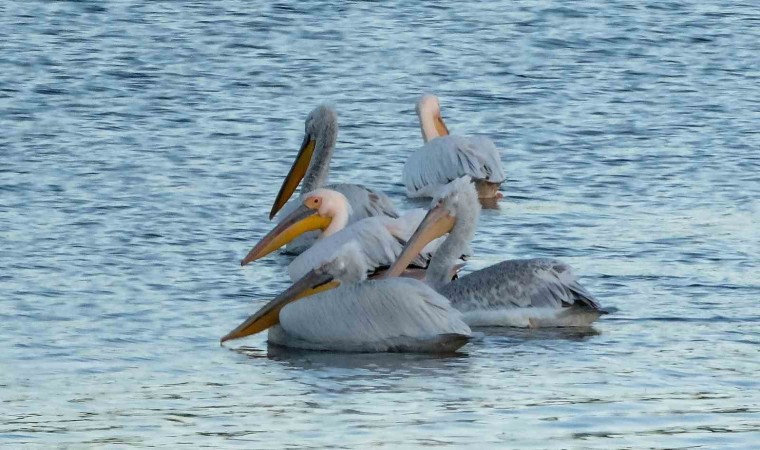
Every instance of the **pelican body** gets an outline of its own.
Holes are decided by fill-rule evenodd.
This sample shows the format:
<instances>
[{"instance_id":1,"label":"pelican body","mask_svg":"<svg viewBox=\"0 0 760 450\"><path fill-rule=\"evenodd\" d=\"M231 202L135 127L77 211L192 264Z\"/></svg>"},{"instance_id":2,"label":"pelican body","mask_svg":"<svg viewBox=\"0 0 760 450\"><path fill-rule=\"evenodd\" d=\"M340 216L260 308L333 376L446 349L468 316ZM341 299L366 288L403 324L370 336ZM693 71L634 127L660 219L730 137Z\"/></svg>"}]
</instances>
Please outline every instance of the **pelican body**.
<instances>
[{"instance_id":1,"label":"pelican body","mask_svg":"<svg viewBox=\"0 0 760 450\"><path fill-rule=\"evenodd\" d=\"M299 255L289 264L288 271L292 280L297 280L326 260L340 252L342 247L351 242L358 242L364 264L372 274L388 267L402 251L403 245L412 234L424 217L424 210L416 209L405 212L400 218L393 218L382 216L369 217L349 224L351 206L344 195L336 191L321 188L304 195L301 199L302 204L282 219L276 227L260 240L240 263L244 265L265 256L309 232L319 232L319 238L314 244ZM430 257L442 240L438 239L425 246L412 263L414 269L426 268ZM405 276L410 274L419 275L418 270L404 272Z\"/></svg>"},{"instance_id":2,"label":"pelican body","mask_svg":"<svg viewBox=\"0 0 760 450\"><path fill-rule=\"evenodd\" d=\"M342 247L340 252L310 271L279 296L266 305L223 338L221 342L250 335L270 328L268 341L272 344L301 349L349 352L416 352L431 353L452 352L466 344L471 334L469 327L462 321L460 313L451 306L448 300L420 281L403 278L386 278L379 280L366 280L366 268L359 244L352 242Z\"/></svg>"},{"instance_id":3,"label":"pelican body","mask_svg":"<svg viewBox=\"0 0 760 450\"><path fill-rule=\"evenodd\" d=\"M322 104L310 112L305 122L305 136L296 158L280 189L270 212L271 220L283 206L288 214L296 207L297 203L292 206L285 204L301 182L301 193L307 193L321 187L325 187L343 194L351 206L350 223L367 217L378 216L398 217L398 213L389 196L356 184L327 184L330 163L337 138L338 128L337 114L334 108ZM311 245L316 237L313 233L291 244L287 249L288 253L299 254Z\"/></svg>"},{"instance_id":4,"label":"pelican body","mask_svg":"<svg viewBox=\"0 0 760 450\"><path fill-rule=\"evenodd\" d=\"M567 264L551 259L530 259L508 260L460 277L452 281L444 275L456 261L455 256L473 238L480 209L475 188L467 176L451 182L434 200L432 207L396 261L387 272L387 276L393 276L403 269L417 249L430 240L447 233L447 237L432 257L425 278L437 291L449 299L452 305L463 313L465 321L472 326L558 327L567 326L587 326L600 317L604 312L591 294L581 286Z\"/></svg>"},{"instance_id":5,"label":"pelican body","mask_svg":"<svg viewBox=\"0 0 760 450\"><path fill-rule=\"evenodd\" d=\"M474 180L480 198L498 198L502 195L498 191L500 186L506 179L498 150L489 138L481 136L464 136L450 135L448 129L442 119L438 98L432 95L424 95L417 103L416 111L420 122L424 145L410 156L403 168L403 180L409 197L433 197L437 191L451 181L462 176L469 176Z\"/></svg>"}]
</instances>

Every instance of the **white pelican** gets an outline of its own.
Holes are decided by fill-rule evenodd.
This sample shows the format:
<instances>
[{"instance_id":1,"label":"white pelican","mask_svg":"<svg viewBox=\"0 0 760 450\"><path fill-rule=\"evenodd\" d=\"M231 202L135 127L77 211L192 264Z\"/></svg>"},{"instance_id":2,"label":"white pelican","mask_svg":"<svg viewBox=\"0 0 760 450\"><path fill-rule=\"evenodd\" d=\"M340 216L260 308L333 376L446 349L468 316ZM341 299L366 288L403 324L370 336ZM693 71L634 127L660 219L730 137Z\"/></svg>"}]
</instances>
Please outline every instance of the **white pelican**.
<instances>
[{"instance_id":1,"label":"white pelican","mask_svg":"<svg viewBox=\"0 0 760 450\"><path fill-rule=\"evenodd\" d=\"M474 180L480 198L500 198L499 187L506 179L498 150L489 138L481 136L458 136L450 134L441 116L438 98L430 94L421 96L416 108L425 144L410 156L403 168L403 180L409 197L433 197L440 188L456 178L468 175Z\"/></svg>"},{"instance_id":2,"label":"white pelican","mask_svg":"<svg viewBox=\"0 0 760 450\"><path fill-rule=\"evenodd\" d=\"M388 267L402 251L403 245L423 219L425 212L421 209L407 211L400 217L395 219L387 217L369 217L348 225L351 209L348 199L341 193L329 189L319 188L301 197L301 205L281 220L275 228L259 241L241 262L241 266L258 260L306 233L314 231L321 233L317 242L294 259L287 268L292 280L297 280L326 260L338 253L343 246L350 242L356 241L364 258L364 264L373 274ZM413 262L414 269L426 267L431 254L443 239L438 239L422 249L421 253ZM406 276L420 276L418 269L403 273Z\"/></svg>"},{"instance_id":3,"label":"white pelican","mask_svg":"<svg viewBox=\"0 0 760 450\"><path fill-rule=\"evenodd\" d=\"M380 280L366 280L366 268L359 244L355 242L343 246L340 252L307 273L286 290L221 339L222 342L254 334L273 326L269 332L268 341L273 344L304 349L355 352L452 352L466 344L471 334L469 327L461 319L461 314L450 306L449 301L422 282L406 278L388 278Z\"/></svg>"},{"instance_id":4,"label":"white pelican","mask_svg":"<svg viewBox=\"0 0 760 450\"><path fill-rule=\"evenodd\" d=\"M394 276L402 270L417 250L433 239L448 233L447 237L432 257L425 276L428 283L451 301L453 306L463 312L466 322L472 326L507 326L526 327L587 326L605 313L590 293L580 285L567 264L551 259L508 260L471 273L452 281L444 275L454 263L458 254L471 240L474 234L480 209L475 188L467 176L451 182L434 200L430 210L415 233L408 241L403 252L387 272L385 276Z\"/></svg>"},{"instance_id":5,"label":"white pelican","mask_svg":"<svg viewBox=\"0 0 760 450\"><path fill-rule=\"evenodd\" d=\"M278 193L269 215L270 220L283 208L302 180L301 193L307 193L323 186L342 193L348 200L353 210L348 222L353 222L367 217L378 216L398 217L398 213L389 197L384 194L356 184L332 184L326 185L329 172L329 166L337 139L338 127L337 113L330 105L320 105L309 113L305 122L305 135L301 147L295 160ZM300 240L287 249L291 253L299 253L313 243L314 235ZM286 207L287 213L293 209Z\"/></svg>"}]
</instances>

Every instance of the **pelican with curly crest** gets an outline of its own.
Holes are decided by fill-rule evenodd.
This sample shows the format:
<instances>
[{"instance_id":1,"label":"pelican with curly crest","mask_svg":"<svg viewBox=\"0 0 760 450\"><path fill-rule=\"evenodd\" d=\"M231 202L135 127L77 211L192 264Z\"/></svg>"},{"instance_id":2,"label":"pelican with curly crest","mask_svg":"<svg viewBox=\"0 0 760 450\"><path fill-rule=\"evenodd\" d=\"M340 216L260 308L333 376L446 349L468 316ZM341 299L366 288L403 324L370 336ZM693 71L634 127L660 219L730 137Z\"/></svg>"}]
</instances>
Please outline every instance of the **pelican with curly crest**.
<instances>
[{"instance_id":1,"label":"pelican with curly crest","mask_svg":"<svg viewBox=\"0 0 760 450\"><path fill-rule=\"evenodd\" d=\"M508 260L462 276L452 281L444 275L455 261L455 255L472 240L480 210L475 187L468 177L463 177L448 184L434 199L430 210L406 245L400 256L388 270L385 276L394 276L401 272L418 250L428 242L449 233L432 258L427 269L425 280L440 293L450 300L454 307L463 312L465 321L471 326L553 327L588 326L604 313L595 298L580 284L568 265L553 259L530 259Z\"/></svg>"},{"instance_id":2,"label":"pelican with curly crest","mask_svg":"<svg viewBox=\"0 0 760 450\"><path fill-rule=\"evenodd\" d=\"M270 220L284 207L286 213L291 212L298 202L286 204L301 182L301 193L308 193L322 186L339 192L347 198L351 207L351 214L348 218L349 223L368 217L379 216L398 217L398 212L388 196L358 184L327 184L330 163L336 143L338 131L338 122L337 113L333 107L326 105L320 105L309 113L305 122L305 135L297 156L278 193L269 215ZM314 242L314 235L308 235L288 247L288 253L299 254Z\"/></svg>"},{"instance_id":3,"label":"pelican with curly crest","mask_svg":"<svg viewBox=\"0 0 760 450\"><path fill-rule=\"evenodd\" d=\"M359 243L351 242L342 247L338 253L308 272L286 290L221 339L222 342L247 336L269 329L268 340L271 344L301 349L348 352L391 352L446 353L455 351L467 343L471 335L470 327L462 321L460 313L451 306L448 300L420 281L406 278L385 278L381 280L366 280L367 269Z\"/></svg>"},{"instance_id":4,"label":"pelican with curly crest","mask_svg":"<svg viewBox=\"0 0 760 450\"><path fill-rule=\"evenodd\" d=\"M439 101L436 96L428 94L422 96L415 107L421 128L424 145L409 157L403 168L403 180L409 197L433 197L438 190L451 181L462 176L470 176L475 182L479 199L500 199L499 187L506 179L502 165L499 151L488 137L480 136L465 136L451 135L441 116Z\"/></svg>"}]
</instances>

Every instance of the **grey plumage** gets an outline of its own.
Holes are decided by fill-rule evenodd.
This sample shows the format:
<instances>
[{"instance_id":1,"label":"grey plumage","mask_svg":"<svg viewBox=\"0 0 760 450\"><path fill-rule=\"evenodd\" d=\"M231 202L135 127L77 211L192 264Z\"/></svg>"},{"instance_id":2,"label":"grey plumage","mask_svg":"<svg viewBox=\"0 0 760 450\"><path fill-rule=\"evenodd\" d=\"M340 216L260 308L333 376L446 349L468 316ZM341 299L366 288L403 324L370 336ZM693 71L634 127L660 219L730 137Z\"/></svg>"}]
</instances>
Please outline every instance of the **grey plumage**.
<instances>
[{"instance_id":1,"label":"grey plumage","mask_svg":"<svg viewBox=\"0 0 760 450\"><path fill-rule=\"evenodd\" d=\"M399 214L397 210L390 199L386 194L372 190L362 185L342 183L330 184L323 187L342 193L348 200L352 208L351 222L357 221L367 217L384 216L394 218L398 218ZM302 190L303 194L310 191Z\"/></svg>"},{"instance_id":2,"label":"grey plumage","mask_svg":"<svg viewBox=\"0 0 760 450\"><path fill-rule=\"evenodd\" d=\"M398 212L389 197L381 192L377 192L362 185L346 183L338 183L326 184L329 176L329 168L337 139L338 129L337 113L333 107L326 105L320 105L308 115L305 124L306 135L316 138L315 150L308 169L305 174L300 189L301 195L322 187L337 191L346 196L352 208L352 221L360 220L366 217L382 215L392 217L398 217Z\"/></svg>"},{"instance_id":3,"label":"grey plumage","mask_svg":"<svg viewBox=\"0 0 760 450\"><path fill-rule=\"evenodd\" d=\"M338 130L338 119L336 110L331 106L323 104L311 111L305 121L305 139L315 139L315 147L312 158L301 184L301 193L307 193L326 184L329 173L329 166L337 140Z\"/></svg>"},{"instance_id":4,"label":"grey plumage","mask_svg":"<svg viewBox=\"0 0 760 450\"><path fill-rule=\"evenodd\" d=\"M288 271L292 280L297 280L314 267L318 266L321 262L334 257L343 251L343 246L356 242L360 244L360 252L363 258L362 264L370 273L380 268L390 265L400 253L403 247L403 243L398 236L394 236L386 225L386 221L397 220L383 217L368 217L350 225L346 228L332 235L317 241L293 260L288 267ZM429 261L422 257L417 257L413 263L416 267L426 267Z\"/></svg>"},{"instance_id":5,"label":"grey plumage","mask_svg":"<svg viewBox=\"0 0 760 450\"><path fill-rule=\"evenodd\" d=\"M373 280L346 285L324 293L315 295L304 301L291 303L280 312L280 329L270 331L269 340L276 344L312 349L364 352L411 351L452 351L465 343L470 334L469 327L462 321L459 313L451 307L447 300L418 280L398 278Z\"/></svg>"},{"instance_id":6,"label":"grey plumage","mask_svg":"<svg viewBox=\"0 0 760 450\"><path fill-rule=\"evenodd\" d=\"M504 261L475 272L462 276L457 280L440 288L439 292L451 300L453 305L461 311L469 311L475 309L492 309L508 307L517 308L535 307L540 308L560 308L574 306L597 310L601 309L596 300L584 287L580 285L568 265L555 259L521 259Z\"/></svg>"},{"instance_id":7,"label":"grey plumage","mask_svg":"<svg viewBox=\"0 0 760 450\"><path fill-rule=\"evenodd\" d=\"M476 231L481 208L474 186L470 178L465 176L457 179L441 188L432 201L432 205L440 204L447 210L449 214L456 217L456 223L431 258L428 267L427 280L434 288L438 289L451 281L450 273L453 266L458 263L458 257L471 254L470 243Z\"/></svg>"},{"instance_id":8,"label":"grey plumage","mask_svg":"<svg viewBox=\"0 0 760 450\"><path fill-rule=\"evenodd\" d=\"M403 168L403 181L406 187L408 195L412 197L432 197L439 188L459 177L466 175L477 181L481 180L496 184L500 184L506 179L498 150L490 139L480 136L469 137L451 135L438 137L428 142L410 156Z\"/></svg>"},{"instance_id":9,"label":"grey plumage","mask_svg":"<svg viewBox=\"0 0 760 450\"><path fill-rule=\"evenodd\" d=\"M327 184L330 163L337 139L338 129L337 113L333 107L328 105L321 105L310 112L305 122L305 139L315 138L315 147L311 161L302 181L300 191L301 196L318 188L322 187L340 192L347 198L352 209L352 213L349 219L349 224L368 217L378 216L399 217L398 212L389 197L383 193L368 188L359 184L339 183ZM286 247L286 253L293 254L300 254L314 243L319 233L311 232L298 237ZM279 218L285 217L301 204L300 198L289 202L283 208Z\"/></svg>"},{"instance_id":10,"label":"grey plumage","mask_svg":"<svg viewBox=\"0 0 760 450\"><path fill-rule=\"evenodd\" d=\"M464 177L451 183L433 200L433 205L441 205L457 218L447 238L433 256L428 269L428 281L458 309L465 314L465 321L470 325L549 326L587 326L604 313L596 300L578 281L569 265L553 259L526 259L508 260L460 277L452 282L443 273L456 262L455 255L459 255L472 239L480 209L473 206L478 203L474 186Z\"/></svg>"},{"instance_id":11,"label":"grey plumage","mask_svg":"<svg viewBox=\"0 0 760 450\"><path fill-rule=\"evenodd\" d=\"M404 165L403 174L403 181L406 187L407 195L411 197L434 197L439 188L459 177L468 176L474 180L478 186L479 195L485 198L499 198L498 189L502 182L506 179L501 161L500 152L489 138L482 136L464 136L450 135L441 117L439 99L430 93L421 97L417 103L416 110L425 144L411 155Z\"/></svg>"},{"instance_id":12,"label":"grey plumage","mask_svg":"<svg viewBox=\"0 0 760 450\"><path fill-rule=\"evenodd\" d=\"M358 243L354 242L343 246L340 252L314 270L319 273L326 273L341 281L341 286L289 304L279 312L280 325L269 330L269 342L278 345L315 350L358 352L440 352L453 351L465 344L471 333L469 328L461 319L461 314L452 308L448 300L423 283L413 279L395 278L366 281L366 265Z\"/></svg>"}]
</instances>

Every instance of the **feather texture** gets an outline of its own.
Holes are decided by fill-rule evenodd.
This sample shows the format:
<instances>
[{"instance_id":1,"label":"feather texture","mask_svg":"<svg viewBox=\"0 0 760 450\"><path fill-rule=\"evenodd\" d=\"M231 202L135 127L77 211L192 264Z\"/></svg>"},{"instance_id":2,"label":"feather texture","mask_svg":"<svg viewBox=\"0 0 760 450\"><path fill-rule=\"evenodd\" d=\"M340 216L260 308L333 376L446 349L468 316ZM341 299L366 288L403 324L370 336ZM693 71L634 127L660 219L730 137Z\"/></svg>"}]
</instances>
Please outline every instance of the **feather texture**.
<instances>
[{"instance_id":1,"label":"feather texture","mask_svg":"<svg viewBox=\"0 0 760 450\"><path fill-rule=\"evenodd\" d=\"M370 217L354 223L330 236L320 239L294 259L288 267L288 272L292 280L297 280L324 261L335 257L342 252L345 245L356 240L360 247L366 266L370 273L390 265L402 251L404 243L409 236L401 233L406 233L411 226L397 223L400 219L393 219L386 217ZM411 264L415 267L427 267L430 256L428 252L416 258Z\"/></svg>"},{"instance_id":2,"label":"feather texture","mask_svg":"<svg viewBox=\"0 0 760 450\"><path fill-rule=\"evenodd\" d=\"M435 138L429 141L422 147L411 155L404 165L403 174L403 180L409 197L433 197L437 190L458 177L468 175L474 180L500 184L506 179L498 150L490 139L482 136L467 137L463 136L449 135Z\"/></svg>"},{"instance_id":3,"label":"feather texture","mask_svg":"<svg viewBox=\"0 0 760 450\"><path fill-rule=\"evenodd\" d=\"M392 278L349 284L291 303L280 311L280 326L270 330L269 341L276 344L310 349L366 352L393 351L452 351L464 344L471 333L469 327L462 321L460 313L452 308L448 300L423 283L415 280L399 278Z\"/></svg>"},{"instance_id":4,"label":"feather texture","mask_svg":"<svg viewBox=\"0 0 760 450\"><path fill-rule=\"evenodd\" d=\"M567 264L551 259L508 260L460 277L452 282L447 275L457 256L470 244L475 232L477 219L480 211L475 190L467 179L458 179L439 190L433 202L433 207L443 207L457 219L444 242L431 259L425 279L451 302L453 306L464 313L465 321L471 325L544 327L549 326L587 326L604 313L595 299L579 282Z\"/></svg>"},{"instance_id":5,"label":"feather texture","mask_svg":"<svg viewBox=\"0 0 760 450\"><path fill-rule=\"evenodd\" d=\"M321 187L337 191L344 195L347 199L352 211L349 217L349 224L368 217L383 216L398 218L398 213L390 198L384 194L367 188L361 185L338 183L326 184L329 176L330 163L336 143L338 131L338 117L334 107L323 103L309 113L305 122L305 133L307 139L312 139L316 141L314 152L308 168L303 178L300 191L302 195ZM299 254L312 245L317 238L318 233L313 232L302 235L286 246L286 253L293 254ZM279 221L287 216L301 204L301 198L284 204Z\"/></svg>"},{"instance_id":6,"label":"feather texture","mask_svg":"<svg viewBox=\"0 0 760 450\"><path fill-rule=\"evenodd\" d=\"M288 267L288 272L292 280L297 280L326 260L333 258L339 254L344 246L353 241L357 241L360 245L366 267L371 271L379 267L389 265L401 251L402 245L397 239L393 237L383 223L383 219L379 217L371 217L354 223L332 235L316 241L313 245L294 259Z\"/></svg>"},{"instance_id":7,"label":"feather texture","mask_svg":"<svg viewBox=\"0 0 760 450\"><path fill-rule=\"evenodd\" d=\"M469 325L488 326L497 325L534 327L545 326L586 326L598 318L603 312L595 298L580 284L568 265L559 261L550 259L527 259L523 260L508 260L463 276L439 289L440 293L451 300L453 306L465 314L465 319Z\"/></svg>"},{"instance_id":8,"label":"feather texture","mask_svg":"<svg viewBox=\"0 0 760 450\"><path fill-rule=\"evenodd\" d=\"M475 309L516 308L536 307L558 308L574 305L584 306L594 309L599 309L598 303L578 282L569 265L554 259L538 259L508 260L460 277L456 282L449 283L440 289L441 294L452 300L454 306L463 311Z\"/></svg>"},{"instance_id":9,"label":"feather texture","mask_svg":"<svg viewBox=\"0 0 760 450\"><path fill-rule=\"evenodd\" d=\"M372 190L360 185L352 184L332 184L324 187L339 192L345 196L350 206L349 225L369 217L379 217L398 218L399 214L389 197L383 193ZM318 240L319 232L308 232L297 238L287 245L285 253L299 255L311 247ZM281 221L302 204L302 196L297 199L289 201L278 215Z\"/></svg>"},{"instance_id":10,"label":"feather texture","mask_svg":"<svg viewBox=\"0 0 760 450\"><path fill-rule=\"evenodd\" d=\"M394 218L398 218L399 214L392 201L386 194L372 190L361 185L340 183L342 184L330 184L324 187L341 193L347 198L352 210L351 221L357 221L367 217L382 216Z\"/></svg>"}]
</instances>

